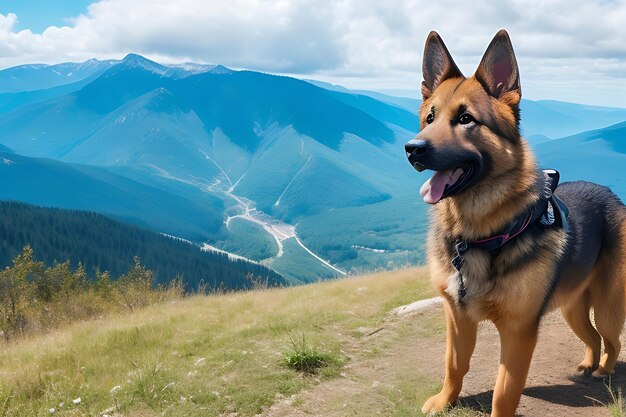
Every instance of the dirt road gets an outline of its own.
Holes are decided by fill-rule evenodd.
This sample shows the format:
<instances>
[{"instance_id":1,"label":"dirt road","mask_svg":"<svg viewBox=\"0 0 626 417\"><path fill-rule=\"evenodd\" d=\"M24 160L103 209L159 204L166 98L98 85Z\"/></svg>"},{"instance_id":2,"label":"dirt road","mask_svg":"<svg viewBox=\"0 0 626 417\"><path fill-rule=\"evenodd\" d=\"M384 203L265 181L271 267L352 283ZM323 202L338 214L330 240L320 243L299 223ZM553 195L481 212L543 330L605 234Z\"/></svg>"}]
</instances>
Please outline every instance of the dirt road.
<instances>
[{"instance_id":1,"label":"dirt road","mask_svg":"<svg viewBox=\"0 0 626 417\"><path fill-rule=\"evenodd\" d=\"M335 416L420 416L419 408L425 398L437 391L442 379L445 341L442 304L435 303L402 315L391 314L378 329L361 329L364 336L346 336L346 355L351 359L342 377L328 381L322 381L294 397L279 399L275 405L263 413L262 417ZM610 416L607 408L601 405L611 402L606 380L585 378L576 374L575 367L583 357L583 345L569 329L558 312L544 318L525 390L518 411L519 416L558 417L585 417ZM499 354L499 338L493 325L485 323L480 326L477 346L473 357L471 370L466 377L461 402L465 408L451 412L456 416L484 415L490 411L491 397L497 371ZM623 352L611 385L622 389L626 388L626 356Z\"/></svg>"}]
</instances>

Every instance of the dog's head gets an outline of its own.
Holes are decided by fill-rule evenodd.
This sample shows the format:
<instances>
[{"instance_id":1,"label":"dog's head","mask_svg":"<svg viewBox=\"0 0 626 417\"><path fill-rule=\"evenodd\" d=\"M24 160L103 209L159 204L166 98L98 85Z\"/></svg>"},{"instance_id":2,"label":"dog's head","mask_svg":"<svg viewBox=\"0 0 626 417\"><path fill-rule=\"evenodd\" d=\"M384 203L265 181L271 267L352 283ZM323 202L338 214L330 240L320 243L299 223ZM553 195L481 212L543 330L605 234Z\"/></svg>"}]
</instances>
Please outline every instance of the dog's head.
<instances>
[{"instance_id":1,"label":"dog's head","mask_svg":"<svg viewBox=\"0 0 626 417\"><path fill-rule=\"evenodd\" d=\"M426 42L423 61L422 104L420 110L421 131L414 139L407 143L405 149L410 162L418 171L433 170L434 174L422 187L420 192L425 202L434 204L447 197L460 196L472 189L476 190L486 178L494 178L513 169L519 162L520 155L519 148L521 140L519 133L519 105L521 93L517 63L507 31L501 30L496 35L488 47L474 75L466 79L455 63L439 35L435 32L430 33Z\"/></svg>"}]
</instances>

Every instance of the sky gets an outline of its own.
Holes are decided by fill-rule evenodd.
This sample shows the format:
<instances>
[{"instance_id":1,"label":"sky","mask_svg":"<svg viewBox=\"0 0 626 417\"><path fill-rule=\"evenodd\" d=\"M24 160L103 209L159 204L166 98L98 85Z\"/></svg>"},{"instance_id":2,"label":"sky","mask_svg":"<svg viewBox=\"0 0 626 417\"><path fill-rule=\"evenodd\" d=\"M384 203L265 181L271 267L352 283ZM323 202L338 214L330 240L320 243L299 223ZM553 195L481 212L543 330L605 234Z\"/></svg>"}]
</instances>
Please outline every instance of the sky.
<instances>
[{"instance_id":1,"label":"sky","mask_svg":"<svg viewBox=\"0 0 626 417\"><path fill-rule=\"evenodd\" d=\"M30 63L78 62L93 58L102 59L121 58L132 51L162 63L199 62L317 79L356 89L367 89L412 96L419 95L423 46L428 33L434 29L441 35L462 71L468 76L474 72L487 45L498 30L504 27L510 34L520 67L523 97L534 99L550 99L600 105L626 107L626 0L484 0L479 2L404 0L175 0L0 0L0 68Z\"/></svg>"}]
</instances>

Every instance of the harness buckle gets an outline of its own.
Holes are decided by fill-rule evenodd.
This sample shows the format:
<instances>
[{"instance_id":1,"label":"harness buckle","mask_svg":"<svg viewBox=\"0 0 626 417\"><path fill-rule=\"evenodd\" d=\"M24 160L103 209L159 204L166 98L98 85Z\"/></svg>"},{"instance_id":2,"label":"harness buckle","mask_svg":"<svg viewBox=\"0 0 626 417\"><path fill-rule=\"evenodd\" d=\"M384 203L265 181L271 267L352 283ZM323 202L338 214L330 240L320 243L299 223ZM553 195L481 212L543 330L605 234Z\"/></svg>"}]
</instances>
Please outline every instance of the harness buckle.
<instances>
[{"instance_id":1,"label":"harness buckle","mask_svg":"<svg viewBox=\"0 0 626 417\"><path fill-rule=\"evenodd\" d=\"M452 259L452 264L459 273L465 260L464 255L468 249L468 243L459 239L455 242L454 251L455 255Z\"/></svg>"},{"instance_id":2,"label":"harness buckle","mask_svg":"<svg viewBox=\"0 0 626 417\"><path fill-rule=\"evenodd\" d=\"M548 199L546 211L540 219L540 223L545 226L550 226L554 224L555 222L555 218L554 209L552 204Z\"/></svg>"}]
</instances>

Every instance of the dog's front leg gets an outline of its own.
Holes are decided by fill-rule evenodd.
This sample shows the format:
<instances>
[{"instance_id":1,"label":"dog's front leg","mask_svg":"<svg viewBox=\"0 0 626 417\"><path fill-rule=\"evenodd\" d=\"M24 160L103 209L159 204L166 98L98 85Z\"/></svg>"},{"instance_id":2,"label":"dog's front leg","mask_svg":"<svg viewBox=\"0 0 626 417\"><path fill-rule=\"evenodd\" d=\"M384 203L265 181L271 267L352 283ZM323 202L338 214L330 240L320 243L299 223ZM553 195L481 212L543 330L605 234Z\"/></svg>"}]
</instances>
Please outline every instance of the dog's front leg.
<instances>
[{"instance_id":1,"label":"dog's front leg","mask_svg":"<svg viewBox=\"0 0 626 417\"><path fill-rule=\"evenodd\" d=\"M521 326L517 325L514 319L507 319L495 324L500 334L501 348L501 357L498 375L493 396L491 417L514 417L526 380L537 338L538 324L534 323Z\"/></svg>"},{"instance_id":2,"label":"dog's front leg","mask_svg":"<svg viewBox=\"0 0 626 417\"><path fill-rule=\"evenodd\" d=\"M470 318L455 305L454 301L447 294L443 294L446 320L447 326L447 344L445 364L445 374L443 386L441 392L427 400L422 407L422 413L428 413L445 409L450 404L455 403L461 390L463 379L469 368L470 360L476 343L477 327L477 323Z\"/></svg>"}]
</instances>

